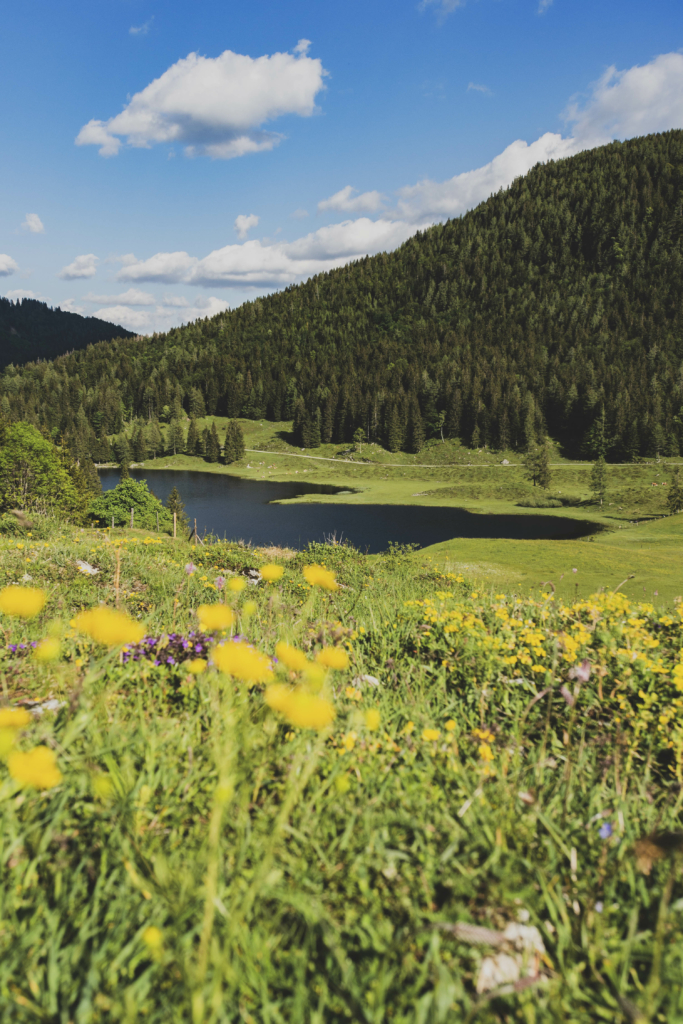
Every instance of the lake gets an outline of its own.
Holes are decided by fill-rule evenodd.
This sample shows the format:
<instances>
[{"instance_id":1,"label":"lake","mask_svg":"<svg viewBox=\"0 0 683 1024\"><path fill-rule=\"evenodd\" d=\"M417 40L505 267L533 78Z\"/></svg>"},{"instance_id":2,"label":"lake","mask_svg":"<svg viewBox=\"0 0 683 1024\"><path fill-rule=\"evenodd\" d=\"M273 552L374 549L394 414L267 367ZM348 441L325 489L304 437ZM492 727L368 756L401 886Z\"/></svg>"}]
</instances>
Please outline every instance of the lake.
<instances>
[{"instance_id":1,"label":"lake","mask_svg":"<svg viewBox=\"0 0 683 1024\"><path fill-rule=\"evenodd\" d=\"M146 479L151 490L164 502L174 486L178 488L191 522L196 518L199 534L212 533L221 538L250 542L255 545L278 545L301 549L310 541L323 541L334 534L337 541L347 539L361 550L376 553L386 550L389 542L417 544L422 547L454 538L569 539L593 533L596 527L589 522L552 516L530 515L482 515L457 508L434 506L323 503L284 505L272 503L304 494L340 493L341 488L303 483L249 480L230 475L186 471L130 470L130 476L136 479ZM104 491L118 484L119 470L106 469L99 472Z\"/></svg>"}]
</instances>

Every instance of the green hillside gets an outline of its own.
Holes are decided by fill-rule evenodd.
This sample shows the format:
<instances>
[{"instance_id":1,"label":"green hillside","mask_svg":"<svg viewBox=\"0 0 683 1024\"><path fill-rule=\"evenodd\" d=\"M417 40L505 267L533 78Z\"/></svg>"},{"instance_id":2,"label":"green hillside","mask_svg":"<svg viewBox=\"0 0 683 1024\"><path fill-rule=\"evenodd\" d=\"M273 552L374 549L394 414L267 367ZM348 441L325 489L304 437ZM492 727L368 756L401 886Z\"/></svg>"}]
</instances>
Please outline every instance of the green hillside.
<instances>
[{"instance_id":1,"label":"green hillside","mask_svg":"<svg viewBox=\"0 0 683 1024\"><path fill-rule=\"evenodd\" d=\"M605 454L613 460L679 454L682 437L683 365L683 132L675 131L594 149L563 161L541 165L461 218L418 233L395 252L364 259L220 315L144 340L108 341L45 364L7 369L2 380L4 414L34 421L94 449L102 432L111 434L136 417L170 419L183 414L294 420L296 442L306 447L350 440L358 429L390 450L418 451L426 438L442 433L474 446L521 449L548 432L561 443L567 456Z\"/></svg>"},{"instance_id":2,"label":"green hillside","mask_svg":"<svg viewBox=\"0 0 683 1024\"><path fill-rule=\"evenodd\" d=\"M20 364L37 359L51 359L71 350L79 350L95 342L117 338L132 338L133 334L119 326L93 317L84 317L75 313L49 307L46 303L33 299L24 299L13 302L5 298L0 298L0 366L4 367L11 363Z\"/></svg>"}]
</instances>

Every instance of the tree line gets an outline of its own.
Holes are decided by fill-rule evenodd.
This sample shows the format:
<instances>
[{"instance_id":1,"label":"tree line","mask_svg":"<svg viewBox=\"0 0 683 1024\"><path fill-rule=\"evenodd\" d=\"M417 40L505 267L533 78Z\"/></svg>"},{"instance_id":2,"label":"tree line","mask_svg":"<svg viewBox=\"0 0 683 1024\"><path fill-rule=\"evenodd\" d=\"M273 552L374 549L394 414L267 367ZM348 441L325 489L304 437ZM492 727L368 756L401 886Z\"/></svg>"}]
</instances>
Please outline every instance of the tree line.
<instances>
[{"instance_id":1,"label":"tree line","mask_svg":"<svg viewBox=\"0 0 683 1024\"><path fill-rule=\"evenodd\" d=\"M429 437L457 437L467 446L527 451L550 434L568 456L624 461L646 456L677 457L683 441L683 131L673 131L603 147L539 166L465 215L416 234L395 252L369 257L223 313L150 338L105 341L50 361L7 367L0 380L0 408L6 417L36 423L74 450L93 454L103 437L155 422L176 431L184 417L220 416L292 421L296 443L303 447L351 441L358 432L392 451L418 452Z\"/></svg>"}]
</instances>

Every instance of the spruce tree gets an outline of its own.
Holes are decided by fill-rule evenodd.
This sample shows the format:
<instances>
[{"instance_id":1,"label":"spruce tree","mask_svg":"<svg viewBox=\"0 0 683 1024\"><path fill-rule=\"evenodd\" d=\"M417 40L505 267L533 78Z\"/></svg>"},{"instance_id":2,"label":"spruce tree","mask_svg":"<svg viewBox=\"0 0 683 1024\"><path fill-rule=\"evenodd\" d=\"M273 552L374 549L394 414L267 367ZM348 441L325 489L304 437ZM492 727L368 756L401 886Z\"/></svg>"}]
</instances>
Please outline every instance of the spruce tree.
<instances>
[{"instance_id":1,"label":"spruce tree","mask_svg":"<svg viewBox=\"0 0 683 1024\"><path fill-rule=\"evenodd\" d=\"M241 426L237 421L233 421L232 428L233 445L235 453L235 461L242 459L245 454L245 443L243 430Z\"/></svg>"},{"instance_id":2,"label":"spruce tree","mask_svg":"<svg viewBox=\"0 0 683 1024\"><path fill-rule=\"evenodd\" d=\"M524 456L523 463L527 478L532 481L534 486L540 486L546 489L550 487L551 479L550 455L549 446L547 439L541 444L536 444L531 447Z\"/></svg>"},{"instance_id":3,"label":"spruce tree","mask_svg":"<svg viewBox=\"0 0 683 1024\"><path fill-rule=\"evenodd\" d=\"M186 451L187 455L196 456L199 442L199 434L195 417L192 415L188 431L186 445Z\"/></svg>"},{"instance_id":4,"label":"spruce tree","mask_svg":"<svg viewBox=\"0 0 683 1024\"><path fill-rule=\"evenodd\" d=\"M109 463L113 461L113 454L110 443L105 431L104 426L101 427L99 439L98 461L102 463Z\"/></svg>"},{"instance_id":5,"label":"spruce tree","mask_svg":"<svg viewBox=\"0 0 683 1024\"><path fill-rule=\"evenodd\" d=\"M680 475L680 469L677 468L674 474L670 484L667 496L667 504L671 514L679 513L683 508L683 486Z\"/></svg>"},{"instance_id":6,"label":"spruce tree","mask_svg":"<svg viewBox=\"0 0 683 1024\"><path fill-rule=\"evenodd\" d=\"M591 490L596 501L599 501L602 507L606 490L606 466L604 457L601 455L594 464L591 474L590 482Z\"/></svg>"},{"instance_id":7,"label":"spruce tree","mask_svg":"<svg viewBox=\"0 0 683 1024\"><path fill-rule=\"evenodd\" d=\"M157 420L153 420L146 429L146 444L147 452L155 459L163 450L163 437Z\"/></svg>"},{"instance_id":8,"label":"spruce tree","mask_svg":"<svg viewBox=\"0 0 683 1024\"><path fill-rule=\"evenodd\" d=\"M185 442L185 437L183 429L178 419L173 419L170 425L167 442L168 453L175 455L183 452Z\"/></svg>"},{"instance_id":9,"label":"spruce tree","mask_svg":"<svg viewBox=\"0 0 683 1024\"><path fill-rule=\"evenodd\" d=\"M129 463L127 459L123 459L120 464L120 469L119 482L130 478L129 469Z\"/></svg>"},{"instance_id":10,"label":"spruce tree","mask_svg":"<svg viewBox=\"0 0 683 1024\"><path fill-rule=\"evenodd\" d=\"M223 454L224 460L227 464L231 464L237 460L236 448L235 444L233 426L233 421L230 421L227 426L225 442L223 450Z\"/></svg>"},{"instance_id":11,"label":"spruce tree","mask_svg":"<svg viewBox=\"0 0 683 1024\"><path fill-rule=\"evenodd\" d=\"M220 455L220 443L216 427L215 420L212 424L207 443L206 456L207 461L211 463L218 462Z\"/></svg>"},{"instance_id":12,"label":"spruce tree","mask_svg":"<svg viewBox=\"0 0 683 1024\"><path fill-rule=\"evenodd\" d=\"M175 486L174 486L166 501L166 507L172 515L175 511L178 532L187 531L189 523L188 518L184 511L185 507L179 492Z\"/></svg>"},{"instance_id":13,"label":"spruce tree","mask_svg":"<svg viewBox=\"0 0 683 1024\"><path fill-rule=\"evenodd\" d=\"M403 432L397 407L394 403L391 408L389 419L387 437L387 447L390 452L395 453L401 450L403 439Z\"/></svg>"},{"instance_id":14,"label":"spruce tree","mask_svg":"<svg viewBox=\"0 0 683 1024\"><path fill-rule=\"evenodd\" d=\"M198 454L202 457L206 457L208 451L210 439L210 434L209 430L206 426L202 431L199 443L199 449Z\"/></svg>"},{"instance_id":15,"label":"spruce tree","mask_svg":"<svg viewBox=\"0 0 683 1024\"><path fill-rule=\"evenodd\" d=\"M410 404L408 430L408 446L411 453L418 454L422 449L425 442L425 431L417 399L413 398Z\"/></svg>"},{"instance_id":16,"label":"spruce tree","mask_svg":"<svg viewBox=\"0 0 683 1024\"><path fill-rule=\"evenodd\" d=\"M143 462L146 456L146 447L142 428L139 424L134 431L131 444L131 448L134 460L137 462Z\"/></svg>"},{"instance_id":17,"label":"spruce tree","mask_svg":"<svg viewBox=\"0 0 683 1024\"><path fill-rule=\"evenodd\" d=\"M126 435L123 433L118 436L116 440L116 454L119 465L122 465L125 461L128 465L131 460L131 456L130 449Z\"/></svg>"}]
</instances>

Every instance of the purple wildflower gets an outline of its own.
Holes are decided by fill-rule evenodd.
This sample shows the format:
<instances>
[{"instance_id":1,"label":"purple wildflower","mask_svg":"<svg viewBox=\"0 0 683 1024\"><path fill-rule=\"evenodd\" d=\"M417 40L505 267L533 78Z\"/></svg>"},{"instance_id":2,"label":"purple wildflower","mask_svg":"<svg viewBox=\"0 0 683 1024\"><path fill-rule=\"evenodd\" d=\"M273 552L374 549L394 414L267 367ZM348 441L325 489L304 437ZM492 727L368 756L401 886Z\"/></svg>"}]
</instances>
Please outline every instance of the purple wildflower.
<instances>
[{"instance_id":1,"label":"purple wildflower","mask_svg":"<svg viewBox=\"0 0 683 1024\"><path fill-rule=\"evenodd\" d=\"M195 572L196 572L197 568L192 562L185 564L185 570L189 577Z\"/></svg>"},{"instance_id":2,"label":"purple wildflower","mask_svg":"<svg viewBox=\"0 0 683 1024\"><path fill-rule=\"evenodd\" d=\"M604 822L599 831L599 837L604 840L608 839L612 836L613 830L612 825L608 822Z\"/></svg>"},{"instance_id":3,"label":"purple wildflower","mask_svg":"<svg viewBox=\"0 0 683 1024\"><path fill-rule=\"evenodd\" d=\"M224 588L225 584L225 578L222 576L218 576L214 582L217 590L220 591Z\"/></svg>"}]
</instances>

